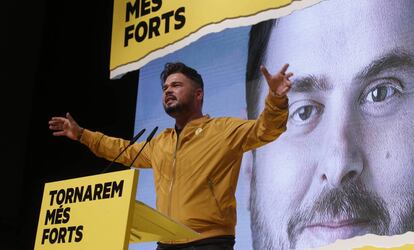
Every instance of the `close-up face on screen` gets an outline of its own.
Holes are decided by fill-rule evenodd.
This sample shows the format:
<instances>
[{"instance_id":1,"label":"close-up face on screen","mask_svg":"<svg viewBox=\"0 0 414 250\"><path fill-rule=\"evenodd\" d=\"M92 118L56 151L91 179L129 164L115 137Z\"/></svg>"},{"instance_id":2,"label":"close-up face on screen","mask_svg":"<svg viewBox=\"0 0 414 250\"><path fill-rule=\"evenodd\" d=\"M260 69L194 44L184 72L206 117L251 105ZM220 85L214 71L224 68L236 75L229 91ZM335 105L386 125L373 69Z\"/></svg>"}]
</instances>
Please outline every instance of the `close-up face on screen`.
<instances>
[{"instance_id":1,"label":"close-up face on screen","mask_svg":"<svg viewBox=\"0 0 414 250\"><path fill-rule=\"evenodd\" d=\"M289 95L289 118L287 130L278 140L256 150L252 169L251 204L253 241L256 249L300 248L323 246L340 239L346 239L365 234L394 235L413 230L414 200L414 156L413 152L414 140L414 30L413 21L414 5L413 1L352 1L330 0L262 25L269 27L261 35L267 39L267 46L261 51L248 51L262 54L262 63L274 71L283 63L289 62L291 71L295 74L292 79L293 85ZM262 109L267 87L263 79L259 79L246 95L252 95L249 110ZM260 39L251 37L250 43Z\"/></svg>"}]
</instances>

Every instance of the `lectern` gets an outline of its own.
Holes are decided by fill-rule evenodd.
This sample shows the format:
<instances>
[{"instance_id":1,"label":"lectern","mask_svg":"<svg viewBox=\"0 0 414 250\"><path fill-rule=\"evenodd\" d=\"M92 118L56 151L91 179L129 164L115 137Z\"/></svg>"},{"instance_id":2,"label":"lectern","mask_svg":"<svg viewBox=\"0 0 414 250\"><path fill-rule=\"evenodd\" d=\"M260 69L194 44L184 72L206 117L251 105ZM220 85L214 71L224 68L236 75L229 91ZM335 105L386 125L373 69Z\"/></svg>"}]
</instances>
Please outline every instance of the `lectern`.
<instances>
[{"instance_id":1,"label":"lectern","mask_svg":"<svg viewBox=\"0 0 414 250\"><path fill-rule=\"evenodd\" d=\"M53 182L45 183L35 242L35 250L51 249L56 250L63 249L67 250L72 249L92 249L107 250L128 249L129 243L183 239L190 239L198 237L198 233L141 202L135 200L139 171L135 169L126 170Z\"/></svg>"}]
</instances>

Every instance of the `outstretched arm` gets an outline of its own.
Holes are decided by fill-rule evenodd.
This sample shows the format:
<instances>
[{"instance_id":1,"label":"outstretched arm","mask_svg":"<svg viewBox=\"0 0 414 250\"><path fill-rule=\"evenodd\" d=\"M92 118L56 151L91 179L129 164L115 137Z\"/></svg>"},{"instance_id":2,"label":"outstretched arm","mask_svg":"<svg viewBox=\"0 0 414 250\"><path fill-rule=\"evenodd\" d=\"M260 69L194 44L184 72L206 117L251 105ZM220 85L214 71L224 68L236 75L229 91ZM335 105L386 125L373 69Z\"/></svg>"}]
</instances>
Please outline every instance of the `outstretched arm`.
<instances>
[{"instance_id":1,"label":"outstretched arm","mask_svg":"<svg viewBox=\"0 0 414 250\"><path fill-rule=\"evenodd\" d=\"M69 113L66 113L66 117L52 117L50 121L49 122L49 129L54 130L53 135L56 136L65 136L73 140L80 140L82 134L84 129L80 126L77 123Z\"/></svg>"},{"instance_id":2,"label":"outstretched arm","mask_svg":"<svg viewBox=\"0 0 414 250\"><path fill-rule=\"evenodd\" d=\"M52 117L49 122L49 129L54 131L53 136L65 136L73 140L79 141L86 146L97 156L102 157L110 161L116 158L122 150L126 148L129 145L130 141L119 138L107 136L99 132L94 132L83 128L77 124L77 123L69 113L66 113L66 117ZM137 144L128 148L116 162L118 162L127 166L131 163L133 158L136 157L137 153L141 148L143 144ZM147 146L144 151L143 150L139 157L135 162L134 166L139 167L151 167L150 156L151 151Z\"/></svg>"}]
</instances>

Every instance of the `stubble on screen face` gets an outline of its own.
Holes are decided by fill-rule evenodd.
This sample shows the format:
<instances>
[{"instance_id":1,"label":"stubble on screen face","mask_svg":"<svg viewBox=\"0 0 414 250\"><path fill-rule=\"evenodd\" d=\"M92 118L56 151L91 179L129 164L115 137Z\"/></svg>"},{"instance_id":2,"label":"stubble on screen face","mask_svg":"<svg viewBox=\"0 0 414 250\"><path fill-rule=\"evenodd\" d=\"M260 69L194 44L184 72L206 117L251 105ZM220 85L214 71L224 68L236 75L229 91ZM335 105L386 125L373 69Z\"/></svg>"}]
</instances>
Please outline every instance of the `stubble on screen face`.
<instances>
[{"instance_id":1,"label":"stubble on screen face","mask_svg":"<svg viewBox=\"0 0 414 250\"><path fill-rule=\"evenodd\" d=\"M306 230L323 225L328 225L334 221L352 221L366 229L359 232L360 235L370 232L379 235L386 235L390 222L390 215L386 208L385 202L380 198L374 194L369 192L363 187L362 183L357 184L352 182L338 188L330 189L324 189L318 198L314 202L312 206L306 206L295 211L289 219L287 231L290 248L295 248L300 235Z\"/></svg>"},{"instance_id":2,"label":"stubble on screen face","mask_svg":"<svg viewBox=\"0 0 414 250\"><path fill-rule=\"evenodd\" d=\"M269 224L273 221L268 216L263 214L258 201L258 197L255 188L252 189L250 206L251 216L251 223L253 246L254 250L265 249L271 250L288 249L302 249L309 246L302 244L298 244L298 240L302 240L302 243L309 241L306 239L301 239L302 233L312 227L325 224L343 219L348 219L352 218L359 222L365 230L361 231L361 236L367 233L379 235L394 235L403 233L414 230L414 222L412 219L414 215L414 194L412 193L394 206L401 208L397 210L389 209L385 201L372 192L367 191L361 182L357 183L351 182L341 187L332 189L324 189L319 196L315 199L313 203L296 209L284 218L280 218L279 225ZM391 214L397 221L391 222ZM252 185L255 185L255 176L252 180ZM310 247L319 247L317 245Z\"/></svg>"}]
</instances>

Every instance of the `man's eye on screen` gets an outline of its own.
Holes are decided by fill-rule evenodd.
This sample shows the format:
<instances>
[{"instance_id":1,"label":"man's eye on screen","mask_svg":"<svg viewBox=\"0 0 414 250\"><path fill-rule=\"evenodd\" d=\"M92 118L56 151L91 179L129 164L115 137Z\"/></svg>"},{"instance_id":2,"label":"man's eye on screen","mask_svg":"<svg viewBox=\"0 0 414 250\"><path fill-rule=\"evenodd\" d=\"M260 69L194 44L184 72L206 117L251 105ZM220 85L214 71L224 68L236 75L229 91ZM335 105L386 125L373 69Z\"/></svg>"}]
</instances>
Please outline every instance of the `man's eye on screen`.
<instances>
[{"instance_id":1,"label":"man's eye on screen","mask_svg":"<svg viewBox=\"0 0 414 250\"><path fill-rule=\"evenodd\" d=\"M397 91L394 87L390 86L387 86L383 85L384 86L379 86L374 88L374 89L369 92L365 99L366 102L372 102L370 103L376 102L380 102L384 101L389 98L393 96L397 93Z\"/></svg>"},{"instance_id":2,"label":"man's eye on screen","mask_svg":"<svg viewBox=\"0 0 414 250\"><path fill-rule=\"evenodd\" d=\"M371 115L382 115L388 113L389 109L394 105L398 104L399 98L403 92L403 89L401 85L397 80L393 79L382 79L371 84L365 89L368 91L364 91L360 101L363 111Z\"/></svg>"},{"instance_id":3,"label":"man's eye on screen","mask_svg":"<svg viewBox=\"0 0 414 250\"><path fill-rule=\"evenodd\" d=\"M290 110L292 110L290 117L290 121L294 124L298 126L300 126L310 124L315 122L320 119L319 118L321 114L323 111L323 105L319 103L313 101L309 101L305 100L307 101L298 101L292 104L290 108Z\"/></svg>"}]
</instances>

